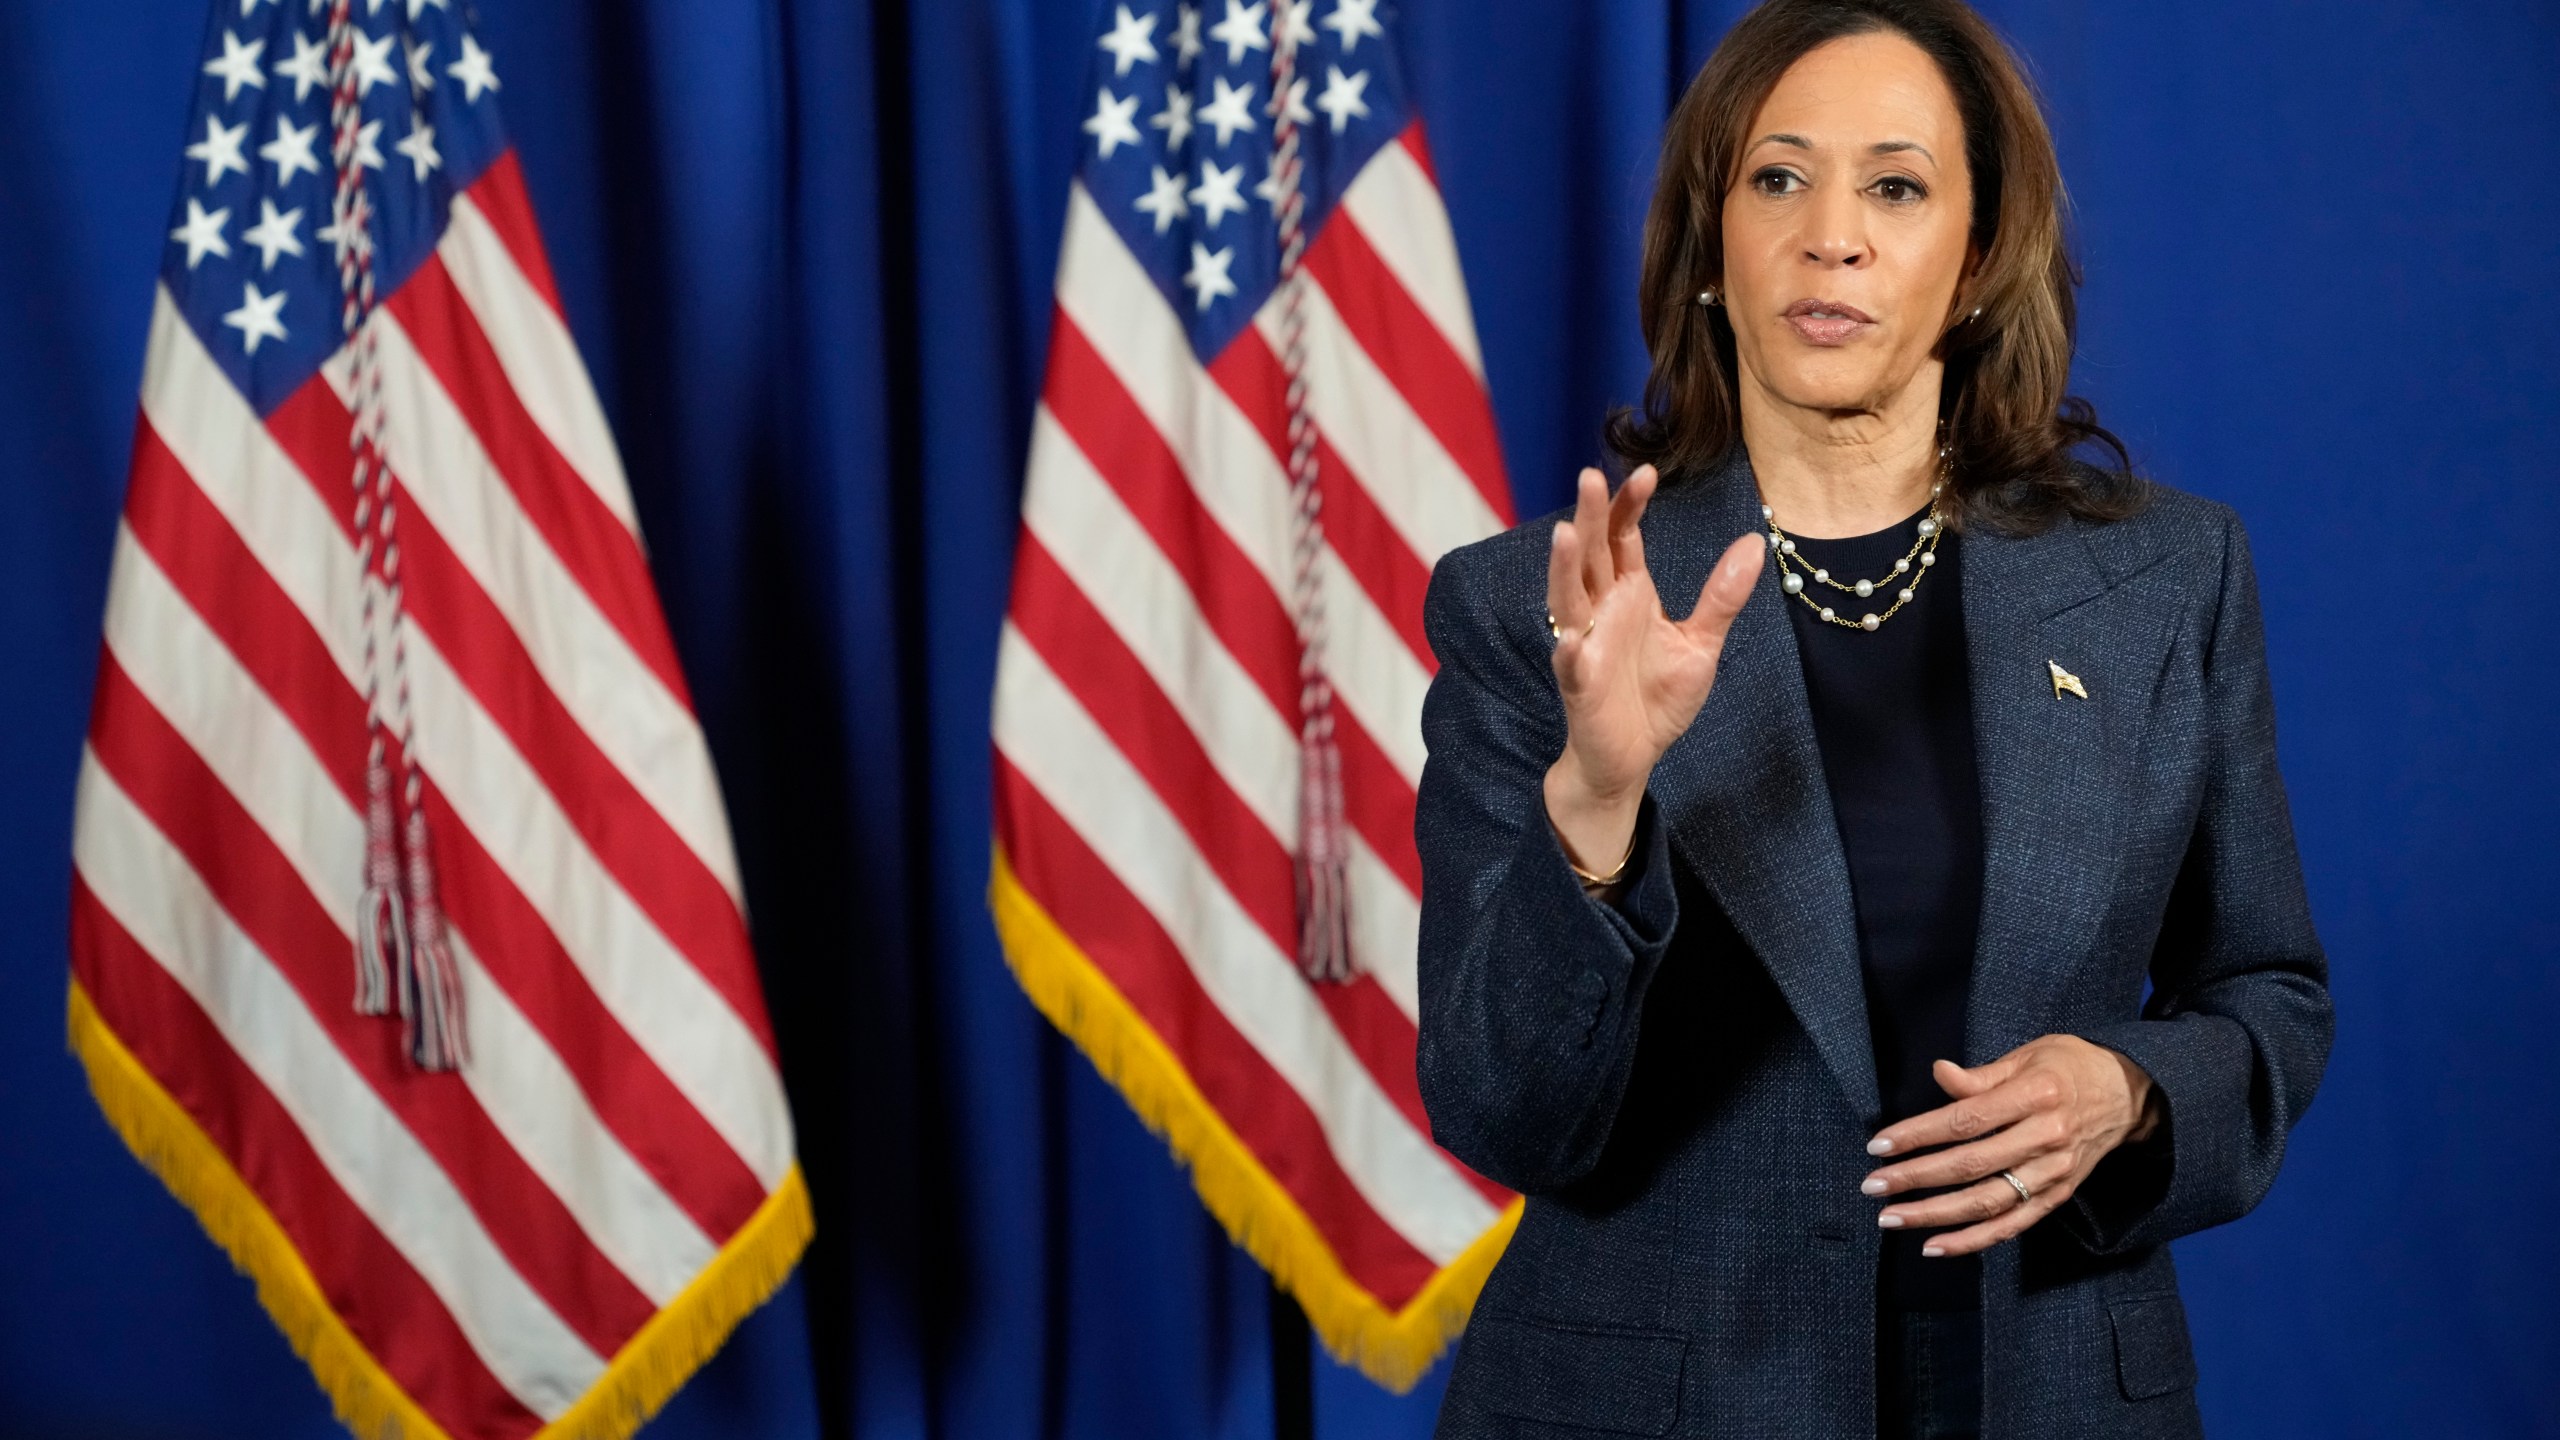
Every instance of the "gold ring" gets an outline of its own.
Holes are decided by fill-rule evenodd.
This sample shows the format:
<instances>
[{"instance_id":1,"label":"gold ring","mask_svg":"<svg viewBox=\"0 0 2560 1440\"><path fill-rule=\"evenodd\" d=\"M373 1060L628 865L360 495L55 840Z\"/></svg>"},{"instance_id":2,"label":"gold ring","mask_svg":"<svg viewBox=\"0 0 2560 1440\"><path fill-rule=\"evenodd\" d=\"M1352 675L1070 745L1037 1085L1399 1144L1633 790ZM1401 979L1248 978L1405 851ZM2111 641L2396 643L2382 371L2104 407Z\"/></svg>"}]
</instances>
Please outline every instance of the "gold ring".
<instances>
[{"instance_id":1,"label":"gold ring","mask_svg":"<svg viewBox=\"0 0 2560 1440\"><path fill-rule=\"evenodd\" d=\"M1546 617L1547 623L1552 639L1560 641L1561 632L1555 617L1550 610ZM1596 614L1586 621L1582 636L1587 637L1596 625Z\"/></svg>"}]
</instances>

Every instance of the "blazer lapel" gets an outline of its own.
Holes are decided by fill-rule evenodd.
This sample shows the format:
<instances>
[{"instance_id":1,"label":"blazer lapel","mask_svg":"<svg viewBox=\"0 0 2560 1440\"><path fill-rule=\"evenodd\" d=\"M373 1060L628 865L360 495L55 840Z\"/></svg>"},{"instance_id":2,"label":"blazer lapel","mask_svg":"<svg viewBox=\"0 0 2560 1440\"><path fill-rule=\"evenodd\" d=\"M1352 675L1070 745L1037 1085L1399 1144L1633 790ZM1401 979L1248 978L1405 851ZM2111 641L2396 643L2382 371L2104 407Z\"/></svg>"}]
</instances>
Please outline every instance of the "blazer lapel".
<instances>
[{"instance_id":1,"label":"blazer lapel","mask_svg":"<svg viewBox=\"0 0 2560 1440\"><path fill-rule=\"evenodd\" d=\"M2148 587L2110 585L2078 523L2065 520L2037 537L2006 537L1975 528L1965 531L1962 581L1984 835L1984 892L1966 1027L1967 1064L1982 1064L2041 1033L2053 999L2080 963L2099 948L2127 805L2135 803L2129 766L2174 626L2130 593ZM2059 664L2086 694L2058 687L2051 667Z\"/></svg>"},{"instance_id":2,"label":"blazer lapel","mask_svg":"<svg viewBox=\"0 0 2560 1440\"><path fill-rule=\"evenodd\" d=\"M1710 696L1687 732L1665 752L1653 776L1659 810L1672 824L1671 838L1780 988L1863 1124L1881 1115L1848 870L1823 772L1799 658L1775 564L1764 563L1759 582L1736 618ZM1738 447L1724 466L1658 492L1644 520L1648 557L1667 613L1683 617L1692 609L1707 569L1735 537L1760 531L1759 494L1746 458Z\"/></svg>"}]
</instances>

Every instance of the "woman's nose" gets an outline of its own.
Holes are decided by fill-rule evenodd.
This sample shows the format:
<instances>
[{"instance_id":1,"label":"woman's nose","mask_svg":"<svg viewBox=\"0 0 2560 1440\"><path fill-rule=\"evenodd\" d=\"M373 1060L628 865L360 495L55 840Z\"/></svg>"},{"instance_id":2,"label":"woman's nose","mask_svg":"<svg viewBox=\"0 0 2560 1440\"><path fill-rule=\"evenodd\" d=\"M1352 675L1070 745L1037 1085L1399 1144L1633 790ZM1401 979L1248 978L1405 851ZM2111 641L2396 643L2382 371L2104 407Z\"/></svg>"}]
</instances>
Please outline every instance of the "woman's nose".
<instances>
[{"instance_id":1,"label":"woman's nose","mask_svg":"<svg viewBox=\"0 0 2560 1440\"><path fill-rule=\"evenodd\" d=\"M1805 258L1824 267L1858 268L1869 262L1873 253L1864 234L1862 212L1854 197L1835 191L1821 196L1806 212L1807 228L1802 238Z\"/></svg>"}]
</instances>

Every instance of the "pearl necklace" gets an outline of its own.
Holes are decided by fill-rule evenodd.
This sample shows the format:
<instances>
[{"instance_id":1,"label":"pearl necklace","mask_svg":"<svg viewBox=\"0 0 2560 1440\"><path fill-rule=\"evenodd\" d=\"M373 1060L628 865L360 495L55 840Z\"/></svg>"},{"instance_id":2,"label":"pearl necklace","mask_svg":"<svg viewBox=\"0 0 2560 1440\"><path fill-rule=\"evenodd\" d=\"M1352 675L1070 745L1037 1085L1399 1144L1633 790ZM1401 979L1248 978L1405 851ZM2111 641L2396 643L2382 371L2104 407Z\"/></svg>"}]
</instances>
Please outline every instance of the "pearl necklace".
<instances>
[{"instance_id":1,"label":"pearl necklace","mask_svg":"<svg viewBox=\"0 0 2560 1440\"><path fill-rule=\"evenodd\" d=\"M1805 563L1797 557L1798 544L1775 522L1773 508L1764 503L1760 509L1768 528L1768 544L1778 560L1783 590L1817 611L1821 621L1872 632L1915 597L1917 583L1936 563L1936 546L1944 531L1941 510L1951 452L1942 445L1940 478L1932 483L1930 510L1917 524L1918 539L1904 557L1897 559L1883 581L1858 580L1848 585L1832 578L1826 568L1812 567L1808 570L1814 581L1865 600L1900 577L1909 577L1898 588L1894 602L1880 613L1869 612L1852 621L1806 592L1806 572L1799 569ZM1916 560L1918 573L1911 573Z\"/></svg>"}]
</instances>

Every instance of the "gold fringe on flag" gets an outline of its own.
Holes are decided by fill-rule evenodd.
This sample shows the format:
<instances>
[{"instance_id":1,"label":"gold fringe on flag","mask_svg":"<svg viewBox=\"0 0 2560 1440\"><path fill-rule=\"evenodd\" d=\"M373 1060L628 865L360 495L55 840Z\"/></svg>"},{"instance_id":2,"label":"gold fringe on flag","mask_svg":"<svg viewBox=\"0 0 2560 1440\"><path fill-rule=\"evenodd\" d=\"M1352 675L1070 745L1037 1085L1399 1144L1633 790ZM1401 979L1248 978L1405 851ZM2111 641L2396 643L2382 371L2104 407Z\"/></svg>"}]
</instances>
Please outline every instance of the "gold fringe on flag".
<instances>
[{"instance_id":1,"label":"gold fringe on flag","mask_svg":"<svg viewBox=\"0 0 2560 1440\"><path fill-rule=\"evenodd\" d=\"M1401 1310L1391 1311L1352 1279L1306 1214L1206 1100L1169 1048L1020 882L999 844L995 849L988 899L1008 962L1033 1004L1083 1051L1188 1168L1205 1207L1304 1309L1316 1334L1333 1355L1399 1395L1411 1390L1463 1328L1477 1296L1517 1223L1522 1205L1516 1198L1487 1232L1445 1267Z\"/></svg>"},{"instance_id":2,"label":"gold fringe on flag","mask_svg":"<svg viewBox=\"0 0 2560 1440\"><path fill-rule=\"evenodd\" d=\"M69 992L68 1040L109 1123L255 1284L260 1301L331 1400L339 1421L366 1440L451 1440L347 1329L280 1225L214 1142L115 1035L75 980ZM625 1440L665 1402L786 1279L813 1234L813 1218L804 1181L797 1165L697 1277L622 1347L599 1380L566 1412L545 1426L534 1440Z\"/></svg>"}]
</instances>

